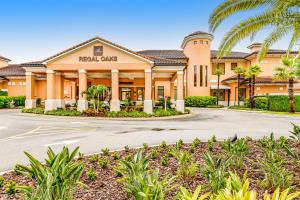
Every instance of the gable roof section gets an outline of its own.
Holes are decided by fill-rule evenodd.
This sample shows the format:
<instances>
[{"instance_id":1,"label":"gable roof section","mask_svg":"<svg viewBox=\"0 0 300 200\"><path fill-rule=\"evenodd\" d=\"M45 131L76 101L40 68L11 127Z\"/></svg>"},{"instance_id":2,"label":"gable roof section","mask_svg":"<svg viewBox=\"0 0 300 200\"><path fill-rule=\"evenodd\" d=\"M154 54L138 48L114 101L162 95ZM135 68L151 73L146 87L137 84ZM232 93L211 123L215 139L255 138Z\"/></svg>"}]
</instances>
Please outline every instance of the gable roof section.
<instances>
[{"instance_id":1,"label":"gable roof section","mask_svg":"<svg viewBox=\"0 0 300 200\"><path fill-rule=\"evenodd\" d=\"M231 52L227 55L221 58L222 59L244 59L247 55L248 57L249 53L241 52L237 52L233 51ZM216 50L211 50L211 59L217 59L217 57L218 51Z\"/></svg>"},{"instance_id":2,"label":"gable roof section","mask_svg":"<svg viewBox=\"0 0 300 200\"><path fill-rule=\"evenodd\" d=\"M8 62L11 61L11 60L0 55L0 60L3 60Z\"/></svg>"},{"instance_id":3,"label":"gable roof section","mask_svg":"<svg viewBox=\"0 0 300 200\"><path fill-rule=\"evenodd\" d=\"M148 62L152 62L154 61L150 58L133 51L121 46L104 39L99 37L95 37L91 39L81 43L63 51L48 58L42 61L42 64L45 64L50 61L58 58L74 51L78 49L88 45L94 42L98 41L103 43L107 45L118 49L123 51L140 58Z\"/></svg>"}]
</instances>

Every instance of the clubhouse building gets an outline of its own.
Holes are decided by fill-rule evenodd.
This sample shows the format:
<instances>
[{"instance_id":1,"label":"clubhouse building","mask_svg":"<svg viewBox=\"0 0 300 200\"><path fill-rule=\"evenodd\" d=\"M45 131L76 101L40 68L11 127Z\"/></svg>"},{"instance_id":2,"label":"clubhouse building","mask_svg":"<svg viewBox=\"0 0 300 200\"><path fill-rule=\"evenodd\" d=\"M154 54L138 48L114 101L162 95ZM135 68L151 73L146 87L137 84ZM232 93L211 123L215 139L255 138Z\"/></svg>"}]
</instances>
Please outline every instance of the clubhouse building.
<instances>
[{"instance_id":1,"label":"clubhouse building","mask_svg":"<svg viewBox=\"0 0 300 200\"><path fill-rule=\"evenodd\" d=\"M219 96L220 102L226 106L236 104L238 98L237 85L237 76L234 72L234 68L238 66L246 67L257 64L257 55L262 44L256 43L249 46L249 52L232 52L223 58L217 58L217 51L211 50L212 34L198 31L184 37L180 50L155 50L133 51L99 37L95 37L41 61L19 64L9 64L10 60L0 55L0 90L7 91L9 96L15 96L26 95L26 108L35 108L37 99L45 100L45 110L53 110L59 108L64 108L66 103L73 103L77 102L78 110L82 111L88 108L88 103L86 96L81 94L91 85L105 85L110 89L102 98L110 103L110 109L118 112L123 101L129 98L136 105L143 106L145 112L151 113L155 102L161 98L170 97L177 110L184 111L184 96L217 96L217 77L214 72L218 67L224 72L221 76ZM272 81L272 77L275 68L281 65L281 57L287 52L283 50L271 49L260 64L263 71L256 80L255 93L260 95L265 94L287 94L287 81ZM242 101L247 98L248 84L246 78L242 78L240 97Z\"/></svg>"}]
</instances>

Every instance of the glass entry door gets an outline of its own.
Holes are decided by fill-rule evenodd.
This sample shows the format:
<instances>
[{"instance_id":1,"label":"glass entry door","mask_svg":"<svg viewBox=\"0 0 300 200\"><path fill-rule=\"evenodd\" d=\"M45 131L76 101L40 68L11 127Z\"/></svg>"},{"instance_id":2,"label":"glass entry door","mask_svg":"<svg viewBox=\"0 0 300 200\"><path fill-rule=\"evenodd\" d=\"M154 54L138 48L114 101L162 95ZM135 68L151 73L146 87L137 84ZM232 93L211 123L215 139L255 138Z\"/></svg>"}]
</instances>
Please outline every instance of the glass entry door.
<instances>
[{"instance_id":1,"label":"glass entry door","mask_svg":"<svg viewBox=\"0 0 300 200\"><path fill-rule=\"evenodd\" d=\"M131 99L131 88L121 88L121 100L123 101L129 99Z\"/></svg>"}]
</instances>

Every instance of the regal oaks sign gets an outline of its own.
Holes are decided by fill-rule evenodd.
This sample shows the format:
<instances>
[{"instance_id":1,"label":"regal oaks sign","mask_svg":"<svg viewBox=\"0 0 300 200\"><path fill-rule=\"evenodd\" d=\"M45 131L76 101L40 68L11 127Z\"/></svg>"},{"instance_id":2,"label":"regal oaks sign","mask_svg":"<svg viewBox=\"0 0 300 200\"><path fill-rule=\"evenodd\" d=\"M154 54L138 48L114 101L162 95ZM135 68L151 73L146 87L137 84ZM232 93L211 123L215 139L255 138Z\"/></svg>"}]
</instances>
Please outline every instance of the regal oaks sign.
<instances>
[{"instance_id":1,"label":"regal oaks sign","mask_svg":"<svg viewBox=\"0 0 300 200\"><path fill-rule=\"evenodd\" d=\"M103 46L94 46L93 49L94 50L93 53L95 55L91 56L80 56L79 58L79 62L101 62L99 61L104 62L116 62L118 61L118 57L116 56L103 56Z\"/></svg>"},{"instance_id":2,"label":"regal oaks sign","mask_svg":"<svg viewBox=\"0 0 300 200\"><path fill-rule=\"evenodd\" d=\"M116 56L100 56L102 57L94 56L80 56L79 58L79 62L101 62L99 61L104 62L116 62L118 61L118 57Z\"/></svg>"}]
</instances>

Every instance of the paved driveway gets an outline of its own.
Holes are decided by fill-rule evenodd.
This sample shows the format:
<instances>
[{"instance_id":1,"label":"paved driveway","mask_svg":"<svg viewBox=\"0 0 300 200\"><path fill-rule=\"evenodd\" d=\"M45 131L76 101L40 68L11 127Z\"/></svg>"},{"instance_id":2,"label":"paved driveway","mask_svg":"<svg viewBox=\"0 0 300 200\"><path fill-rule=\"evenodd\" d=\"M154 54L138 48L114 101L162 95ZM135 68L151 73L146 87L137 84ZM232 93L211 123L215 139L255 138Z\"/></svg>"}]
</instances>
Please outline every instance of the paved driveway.
<instances>
[{"instance_id":1,"label":"paved driveway","mask_svg":"<svg viewBox=\"0 0 300 200\"><path fill-rule=\"evenodd\" d=\"M181 138L187 142L191 141L196 137L205 140L209 139L212 135L216 135L217 139L222 140L234 135L236 132L240 137L249 136L255 138L259 138L272 132L277 136L283 135L287 136L288 132L291 128L290 122L300 124L300 117L293 117L236 111L211 109L193 109L195 116L183 119L152 121L126 121L104 120L95 120L80 118L66 118L43 116L26 116L20 115L18 110L0 110L0 171L11 169L17 163L27 163L27 160L22 151L27 151L31 152L40 159L45 157L47 147L51 147L56 150L60 149L62 146L67 145L72 148L79 146L84 154L99 152L101 148L107 147L111 149L118 149L122 148L126 145L133 147L141 146L145 142L151 145L159 144L164 140L171 144Z\"/></svg>"}]
</instances>

